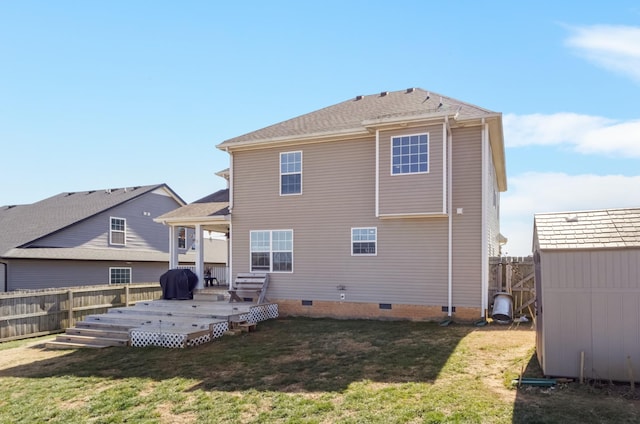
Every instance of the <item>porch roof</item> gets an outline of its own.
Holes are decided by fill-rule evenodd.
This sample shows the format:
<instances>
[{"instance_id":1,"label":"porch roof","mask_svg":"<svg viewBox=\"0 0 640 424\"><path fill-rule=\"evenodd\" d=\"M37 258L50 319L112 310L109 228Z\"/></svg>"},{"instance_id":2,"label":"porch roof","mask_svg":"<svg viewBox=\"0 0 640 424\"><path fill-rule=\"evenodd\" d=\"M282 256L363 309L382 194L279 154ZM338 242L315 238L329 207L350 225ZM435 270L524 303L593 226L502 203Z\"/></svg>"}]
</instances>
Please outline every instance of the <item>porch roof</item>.
<instances>
[{"instance_id":1,"label":"porch roof","mask_svg":"<svg viewBox=\"0 0 640 424\"><path fill-rule=\"evenodd\" d=\"M205 230L225 233L228 231L230 218L228 196L229 196L228 189L223 189L190 204L186 205L164 214L153 220L166 225L175 226L193 227L199 223Z\"/></svg>"}]
</instances>

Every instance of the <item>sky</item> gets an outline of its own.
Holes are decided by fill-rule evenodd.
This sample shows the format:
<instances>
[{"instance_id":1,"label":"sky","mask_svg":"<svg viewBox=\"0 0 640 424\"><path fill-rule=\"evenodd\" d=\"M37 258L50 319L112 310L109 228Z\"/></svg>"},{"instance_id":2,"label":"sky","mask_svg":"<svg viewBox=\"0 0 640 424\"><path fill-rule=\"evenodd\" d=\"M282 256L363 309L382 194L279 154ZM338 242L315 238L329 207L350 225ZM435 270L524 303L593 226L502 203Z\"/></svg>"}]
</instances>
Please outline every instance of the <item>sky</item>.
<instances>
[{"instance_id":1,"label":"sky","mask_svg":"<svg viewBox=\"0 0 640 424\"><path fill-rule=\"evenodd\" d=\"M404 0L245 1L241 2L136 0L71 1L0 0L0 190L0 205L32 203L59 193L165 183L189 203L225 187L225 181L214 173L228 167L228 156L214 147L224 140L361 95L419 87L503 114L508 190L501 195L501 231L508 239L502 254L522 256L530 254L534 213L640 206L640 4L635 1L590 2L579 5L556 1L480 1L435 2Z\"/></svg>"}]
</instances>

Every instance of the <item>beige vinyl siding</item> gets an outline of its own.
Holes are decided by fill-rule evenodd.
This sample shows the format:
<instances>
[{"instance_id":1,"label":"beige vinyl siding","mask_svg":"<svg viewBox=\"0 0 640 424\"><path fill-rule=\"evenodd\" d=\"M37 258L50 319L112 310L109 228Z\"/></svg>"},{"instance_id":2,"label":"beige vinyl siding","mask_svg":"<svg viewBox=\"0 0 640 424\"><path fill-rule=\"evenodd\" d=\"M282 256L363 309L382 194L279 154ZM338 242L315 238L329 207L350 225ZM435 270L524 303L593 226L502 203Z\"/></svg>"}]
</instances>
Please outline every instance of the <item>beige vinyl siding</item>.
<instances>
[{"instance_id":1,"label":"beige vinyl siding","mask_svg":"<svg viewBox=\"0 0 640 424\"><path fill-rule=\"evenodd\" d=\"M457 306L481 307L482 273L481 243L485 240L482 231L482 177L481 132L480 126L469 128L453 129L452 154L452 182L453 244L453 304ZM457 208L462 208L462 214L457 214Z\"/></svg>"},{"instance_id":2,"label":"beige vinyl siding","mask_svg":"<svg viewBox=\"0 0 640 424\"><path fill-rule=\"evenodd\" d=\"M391 214L425 214L442 213L444 208L443 201L443 124L410 128L402 130L388 131L381 131L379 135L379 211L380 215ZM420 134L428 133L428 172L426 173L392 175L391 170L391 138L396 136Z\"/></svg>"},{"instance_id":3,"label":"beige vinyl siding","mask_svg":"<svg viewBox=\"0 0 640 424\"><path fill-rule=\"evenodd\" d=\"M253 230L293 230L293 273L271 273L269 296L278 299L325 300L339 300L339 285L345 286L346 301L435 305L446 305L447 291L447 218L380 220L375 217L375 137L369 139L290 146L280 149L274 148L235 152L233 156L234 165L232 222L233 226L233 273L246 272L250 270L249 233ZM279 196L279 152L298 150L303 152L303 194L298 196ZM377 227L377 256L351 256L351 229L355 227Z\"/></svg>"},{"instance_id":4,"label":"beige vinyl siding","mask_svg":"<svg viewBox=\"0 0 640 424\"><path fill-rule=\"evenodd\" d=\"M585 376L589 378L628 381L627 355L631 357L633 367L640 363L640 284L640 249L604 249L606 250L541 251L541 298L544 321L543 336L543 371L548 375L575 377L579 376L580 352L585 351ZM637 382L640 376L635 376Z\"/></svg>"}]
</instances>

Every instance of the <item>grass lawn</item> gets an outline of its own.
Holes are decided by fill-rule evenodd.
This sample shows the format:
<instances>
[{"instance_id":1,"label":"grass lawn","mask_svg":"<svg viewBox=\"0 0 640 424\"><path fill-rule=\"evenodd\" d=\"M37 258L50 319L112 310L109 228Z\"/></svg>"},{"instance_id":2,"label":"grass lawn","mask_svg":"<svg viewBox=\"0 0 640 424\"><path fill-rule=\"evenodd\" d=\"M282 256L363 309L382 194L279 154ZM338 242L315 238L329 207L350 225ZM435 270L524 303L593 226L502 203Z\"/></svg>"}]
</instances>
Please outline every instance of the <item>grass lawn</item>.
<instances>
[{"instance_id":1,"label":"grass lawn","mask_svg":"<svg viewBox=\"0 0 640 424\"><path fill-rule=\"evenodd\" d=\"M43 339L0 345L0 423L327 423L437 423L441 422L478 423L631 423L640 421L640 391L631 392L629 386L563 384L552 388L523 387L516 389L509 383L525 368L525 376L540 377L534 354L535 333L529 328L500 326L476 327L460 325L441 327L436 324L392 321L350 321L296 318L267 321L259 324L258 331L233 337L227 336L206 345L190 349L129 348L59 351L43 349Z\"/></svg>"}]
</instances>

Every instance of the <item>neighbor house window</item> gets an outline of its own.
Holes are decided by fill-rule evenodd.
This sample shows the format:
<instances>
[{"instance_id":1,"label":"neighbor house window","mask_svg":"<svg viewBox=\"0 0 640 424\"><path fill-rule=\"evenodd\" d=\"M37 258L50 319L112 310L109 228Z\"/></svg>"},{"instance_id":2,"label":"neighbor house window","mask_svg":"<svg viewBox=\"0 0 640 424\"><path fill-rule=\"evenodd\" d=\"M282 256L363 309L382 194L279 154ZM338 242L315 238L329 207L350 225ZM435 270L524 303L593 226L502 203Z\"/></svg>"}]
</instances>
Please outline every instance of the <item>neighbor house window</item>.
<instances>
[{"instance_id":1,"label":"neighbor house window","mask_svg":"<svg viewBox=\"0 0 640 424\"><path fill-rule=\"evenodd\" d=\"M186 228L184 227L178 227L178 248L181 249L185 249L186 247Z\"/></svg>"},{"instance_id":2,"label":"neighbor house window","mask_svg":"<svg viewBox=\"0 0 640 424\"><path fill-rule=\"evenodd\" d=\"M428 172L428 134L418 134L396 137L392 137L391 141L392 145L392 175L400 174L423 173Z\"/></svg>"},{"instance_id":3,"label":"neighbor house window","mask_svg":"<svg viewBox=\"0 0 640 424\"><path fill-rule=\"evenodd\" d=\"M110 217L110 244L117 245L125 245L126 235L126 219L120 218Z\"/></svg>"},{"instance_id":4,"label":"neighbor house window","mask_svg":"<svg viewBox=\"0 0 640 424\"><path fill-rule=\"evenodd\" d=\"M131 283L131 267L109 267L109 284L120 284Z\"/></svg>"},{"instance_id":5,"label":"neighbor house window","mask_svg":"<svg viewBox=\"0 0 640 424\"><path fill-rule=\"evenodd\" d=\"M251 271L284 272L292 272L293 264L293 230L275 230L273 231L250 231Z\"/></svg>"},{"instance_id":6,"label":"neighbor house window","mask_svg":"<svg viewBox=\"0 0 640 424\"><path fill-rule=\"evenodd\" d=\"M301 194L302 188L302 154L301 150L296 152L288 152L280 154L280 195Z\"/></svg>"},{"instance_id":7,"label":"neighbor house window","mask_svg":"<svg viewBox=\"0 0 640 424\"><path fill-rule=\"evenodd\" d=\"M352 251L352 255L377 255L377 228L373 227L368 228L352 228L351 233Z\"/></svg>"}]
</instances>

